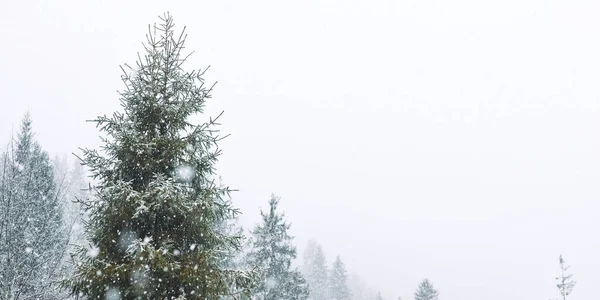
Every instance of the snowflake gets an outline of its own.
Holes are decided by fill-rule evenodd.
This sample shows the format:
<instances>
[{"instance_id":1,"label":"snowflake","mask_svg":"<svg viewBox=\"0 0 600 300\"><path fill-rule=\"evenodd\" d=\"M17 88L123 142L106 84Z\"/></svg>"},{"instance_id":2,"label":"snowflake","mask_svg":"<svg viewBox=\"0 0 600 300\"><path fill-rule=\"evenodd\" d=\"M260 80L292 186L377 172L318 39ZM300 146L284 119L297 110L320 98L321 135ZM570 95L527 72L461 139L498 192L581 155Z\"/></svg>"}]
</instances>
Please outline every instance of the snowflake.
<instances>
[{"instance_id":1,"label":"snowflake","mask_svg":"<svg viewBox=\"0 0 600 300\"><path fill-rule=\"evenodd\" d=\"M191 181L194 177L195 176L195 172L193 168L189 166L185 165L182 165L176 168L176 178L183 181L187 182Z\"/></svg>"},{"instance_id":2,"label":"snowflake","mask_svg":"<svg viewBox=\"0 0 600 300\"><path fill-rule=\"evenodd\" d=\"M99 248L95 247L93 247L87 251L87 255L92 258L94 258L98 256L99 254Z\"/></svg>"}]
</instances>

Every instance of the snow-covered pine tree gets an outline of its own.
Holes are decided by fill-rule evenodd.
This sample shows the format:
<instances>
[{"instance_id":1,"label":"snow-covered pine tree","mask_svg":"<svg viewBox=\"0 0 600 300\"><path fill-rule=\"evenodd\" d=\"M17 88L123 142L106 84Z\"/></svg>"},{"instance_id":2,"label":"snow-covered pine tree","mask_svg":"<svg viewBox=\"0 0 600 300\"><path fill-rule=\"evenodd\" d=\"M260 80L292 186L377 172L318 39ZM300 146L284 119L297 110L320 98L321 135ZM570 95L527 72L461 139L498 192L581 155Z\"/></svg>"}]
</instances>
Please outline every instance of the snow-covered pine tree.
<instances>
[{"instance_id":1,"label":"snow-covered pine tree","mask_svg":"<svg viewBox=\"0 0 600 300\"><path fill-rule=\"evenodd\" d=\"M432 284L428 279L424 279L419 286L415 294L415 300L437 300L439 295L439 292L435 289L434 288Z\"/></svg>"},{"instance_id":2,"label":"snow-covered pine tree","mask_svg":"<svg viewBox=\"0 0 600 300\"><path fill-rule=\"evenodd\" d=\"M186 38L184 31L176 35L172 17L166 12L160 26L149 27L145 56L139 60L132 74L125 72L122 78L126 88L120 93L123 112L116 112L110 117L103 116L94 121L106 135L102 152L87 149L83 151L83 162L97 183L86 207L89 217L85 227L91 247L79 249L75 254L76 271L74 276L63 283L72 294L90 299L200 299L215 300L234 293L247 293L253 281L252 273L222 268L222 261L241 246L239 237L226 235L216 229L216 224L237 214L228 199L230 189L214 183L215 164L221 152L218 147L217 120L212 118L202 125L190 124L190 117L203 113L205 102L210 96L211 88L206 88L202 77L205 72L185 71L181 67L187 58L182 52Z\"/></svg>"},{"instance_id":3,"label":"snow-covered pine tree","mask_svg":"<svg viewBox=\"0 0 600 300\"><path fill-rule=\"evenodd\" d=\"M378 292L376 299L377 300L384 300L383 295L382 297L381 292Z\"/></svg>"},{"instance_id":4,"label":"snow-covered pine tree","mask_svg":"<svg viewBox=\"0 0 600 300\"><path fill-rule=\"evenodd\" d=\"M302 270L304 276L308 282L310 294L308 299L313 300L328 300L327 293L328 295L327 282L328 273L325 255L320 244L313 240L308 242L308 244L304 254L304 261Z\"/></svg>"},{"instance_id":5,"label":"snow-covered pine tree","mask_svg":"<svg viewBox=\"0 0 600 300\"><path fill-rule=\"evenodd\" d=\"M48 155L35 140L30 115L26 113L16 140L11 141L7 151L3 153L0 174L0 299L58 299L60 293L54 284L57 280L68 241L63 222L61 201L54 179L52 167Z\"/></svg>"},{"instance_id":6,"label":"snow-covered pine tree","mask_svg":"<svg viewBox=\"0 0 600 300\"><path fill-rule=\"evenodd\" d=\"M562 300L566 300L568 295L570 295L576 283L572 278L573 274L568 274L568 270L571 266L567 266L563 258L562 253L559 257L559 262L561 273L559 277L555 277L558 282L557 287L559 293Z\"/></svg>"},{"instance_id":7,"label":"snow-covered pine tree","mask_svg":"<svg viewBox=\"0 0 600 300\"><path fill-rule=\"evenodd\" d=\"M339 255L335 258L330 274L328 278L329 299L334 300L351 300L351 294L350 290L348 286L346 270L344 264L341 259Z\"/></svg>"},{"instance_id":8,"label":"snow-covered pine tree","mask_svg":"<svg viewBox=\"0 0 600 300\"><path fill-rule=\"evenodd\" d=\"M288 231L291 225L284 221L284 213L278 212L277 207L280 199L274 195L271 195L268 212L261 211L262 222L256 226L252 233L252 246L248 256L248 263L261 269L261 280L254 292L254 299L259 300L278 300L282 299L291 300L303 300L308 298L309 291L306 281L300 272L296 269L292 267L292 262L297 256L296 248L292 243L293 237L289 235Z\"/></svg>"}]
</instances>

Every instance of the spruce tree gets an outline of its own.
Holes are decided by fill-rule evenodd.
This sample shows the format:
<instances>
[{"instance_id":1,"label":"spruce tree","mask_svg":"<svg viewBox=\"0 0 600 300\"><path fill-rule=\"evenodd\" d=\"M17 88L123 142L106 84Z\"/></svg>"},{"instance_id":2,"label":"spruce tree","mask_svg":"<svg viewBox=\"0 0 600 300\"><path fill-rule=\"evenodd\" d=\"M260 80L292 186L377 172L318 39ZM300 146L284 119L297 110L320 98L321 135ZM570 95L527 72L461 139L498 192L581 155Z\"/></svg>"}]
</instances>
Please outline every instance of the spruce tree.
<instances>
[{"instance_id":1,"label":"spruce tree","mask_svg":"<svg viewBox=\"0 0 600 300\"><path fill-rule=\"evenodd\" d=\"M351 293L347 281L347 276L345 267L339 255L338 255L335 260L332 267L329 277L328 276L329 299L334 300L351 300Z\"/></svg>"},{"instance_id":2,"label":"spruce tree","mask_svg":"<svg viewBox=\"0 0 600 300\"><path fill-rule=\"evenodd\" d=\"M230 189L215 183L215 164L220 154L217 117L199 125L190 123L190 117L201 114L212 88L205 87L202 71L185 71L182 67L187 58L183 53L186 36L183 31L176 35L172 17L167 13L161 19L161 25L150 27L145 46L146 54L138 60L136 68L126 67L122 79L126 88L119 93L123 112L115 112L111 117L99 116L95 121L105 135L101 151L84 149L82 160L96 182L92 195L85 205L89 219L85 227L90 246L78 249L75 255L76 271L73 277L63 283L73 295L96 299L115 298L124 299L204 299L215 300L228 295L247 292L253 280L251 273L224 268L223 263L234 252L241 248L240 237L227 235L216 229L218 224L238 213L229 200Z\"/></svg>"},{"instance_id":3,"label":"spruce tree","mask_svg":"<svg viewBox=\"0 0 600 300\"><path fill-rule=\"evenodd\" d=\"M327 280L328 274L325 255L320 244L315 241L309 241L304 256L303 273L308 283L310 292L309 299L312 300L327 300L328 298Z\"/></svg>"},{"instance_id":4,"label":"spruce tree","mask_svg":"<svg viewBox=\"0 0 600 300\"><path fill-rule=\"evenodd\" d=\"M378 292L376 299L377 300L384 300L384 299L380 292Z\"/></svg>"},{"instance_id":5,"label":"spruce tree","mask_svg":"<svg viewBox=\"0 0 600 300\"><path fill-rule=\"evenodd\" d=\"M26 113L16 140L11 142L9 148L2 156L0 180L0 299L57 299L61 295L54 284L60 274L62 258L64 257L68 240L63 223L60 194L55 185L52 166L48 155L35 140L30 116Z\"/></svg>"},{"instance_id":6,"label":"spruce tree","mask_svg":"<svg viewBox=\"0 0 600 300\"><path fill-rule=\"evenodd\" d=\"M255 300L277 300L281 299L298 300L303 300L308 298L309 291L305 280L301 273L296 269L292 268L292 262L297 256L296 248L292 243L293 237L289 235L288 231L291 225L285 222L283 213L278 212L277 207L280 199L272 194L269 204L269 208L268 212L261 211L262 223L257 225L252 233L253 238L252 247L248 256L248 262L252 265L257 266L262 270L260 282L254 292Z\"/></svg>"},{"instance_id":7,"label":"spruce tree","mask_svg":"<svg viewBox=\"0 0 600 300\"><path fill-rule=\"evenodd\" d=\"M439 295L439 292L435 289L434 288L432 284L428 279L424 279L419 286L415 294L415 300L437 300Z\"/></svg>"},{"instance_id":8,"label":"spruce tree","mask_svg":"<svg viewBox=\"0 0 600 300\"><path fill-rule=\"evenodd\" d=\"M571 266L567 266L561 254L559 257L559 264L561 271L560 277L556 277L557 282L558 280L557 288L559 292L560 296L562 300L566 300L571 293L576 283L572 278L573 274L568 274L568 270Z\"/></svg>"}]
</instances>

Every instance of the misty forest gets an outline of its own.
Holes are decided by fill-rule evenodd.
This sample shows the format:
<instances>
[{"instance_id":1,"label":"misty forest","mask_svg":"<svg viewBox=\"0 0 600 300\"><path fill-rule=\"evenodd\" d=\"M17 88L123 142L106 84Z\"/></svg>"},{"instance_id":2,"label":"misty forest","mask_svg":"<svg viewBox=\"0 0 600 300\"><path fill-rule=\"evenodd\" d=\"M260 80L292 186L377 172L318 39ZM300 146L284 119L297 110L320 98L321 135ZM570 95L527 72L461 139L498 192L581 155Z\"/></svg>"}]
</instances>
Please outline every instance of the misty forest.
<instances>
[{"instance_id":1,"label":"misty forest","mask_svg":"<svg viewBox=\"0 0 600 300\"><path fill-rule=\"evenodd\" d=\"M216 167L217 160L229 150L219 148L222 141L235 132L221 132L220 125L223 114L210 115L205 112L205 104L211 101L211 94L220 85L204 80L209 68L196 69L187 61L194 50L186 48L186 40L201 38L186 34L185 27L176 27L172 16L167 12L150 25L137 61L123 64L121 68L122 87L111 101L121 105L115 112L99 111L81 122L96 125L101 147L75 149L70 154L50 154L36 136L46 129L36 126L36 114L22 111L21 122L13 128L1 128L11 136L3 145L0 167L0 300L117 299L141 299L372 300L406 300L407 293L416 300L448 299L437 284L451 278L421 276L420 285L399 288L393 298L380 292L377 282L371 282L347 267L347 262L337 249L326 249L317 238L299 246L290 229L300 224L290 222L281 204L286 202L286 195L268 194L261 197L260 221L248 229L237 222L244 212L237 207L235 186L229 186ZM547 261L549 268L554 268L556 299L566 300L577 290L576 279L569 268L569 256L552 252L556 259Z\"/></svg>"}]
</instances>

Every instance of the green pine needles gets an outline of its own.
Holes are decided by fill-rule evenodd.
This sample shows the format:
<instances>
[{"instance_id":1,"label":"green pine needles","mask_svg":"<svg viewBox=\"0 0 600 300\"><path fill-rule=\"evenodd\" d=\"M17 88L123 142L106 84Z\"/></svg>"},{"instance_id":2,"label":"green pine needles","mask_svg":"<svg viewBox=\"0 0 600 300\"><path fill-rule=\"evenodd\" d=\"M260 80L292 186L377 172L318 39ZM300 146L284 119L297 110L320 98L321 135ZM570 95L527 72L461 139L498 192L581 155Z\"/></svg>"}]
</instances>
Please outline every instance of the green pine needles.
<instances>
[{"instance_id":1,"label":"green pine needles","mask_svg":"<svg viewBox=\"0 0 600 300\"><path fill-rule=\"evenodd\" d=\"M94 121L106 136L101 151L84 149L82 160L98 183L94 188L93 196L85 202L90 221L85 225L90 247L80 248L74 254L76 269L74 276L63 283L72 294L90 299L161 299L217 299L226 296L248 293L254 280L254 273L224 268L225 263L241 246L241 236L228 235L216 227L239 213L227 199L231 190L215 182L215 164L220 153L217 118L200 125L191 124L188 118L201 113L213 87L206 87L200 71L187 72L182 69L187 57L182 53L186 39L185 29L176 35L172 17L167 13L161 18L162 24L149 27L144 58L140 57L135 68L125 65L123 79L126 88L119 93L123 111L114 113L111 117L101 116Z\"/></svg>"}]
</instances>

